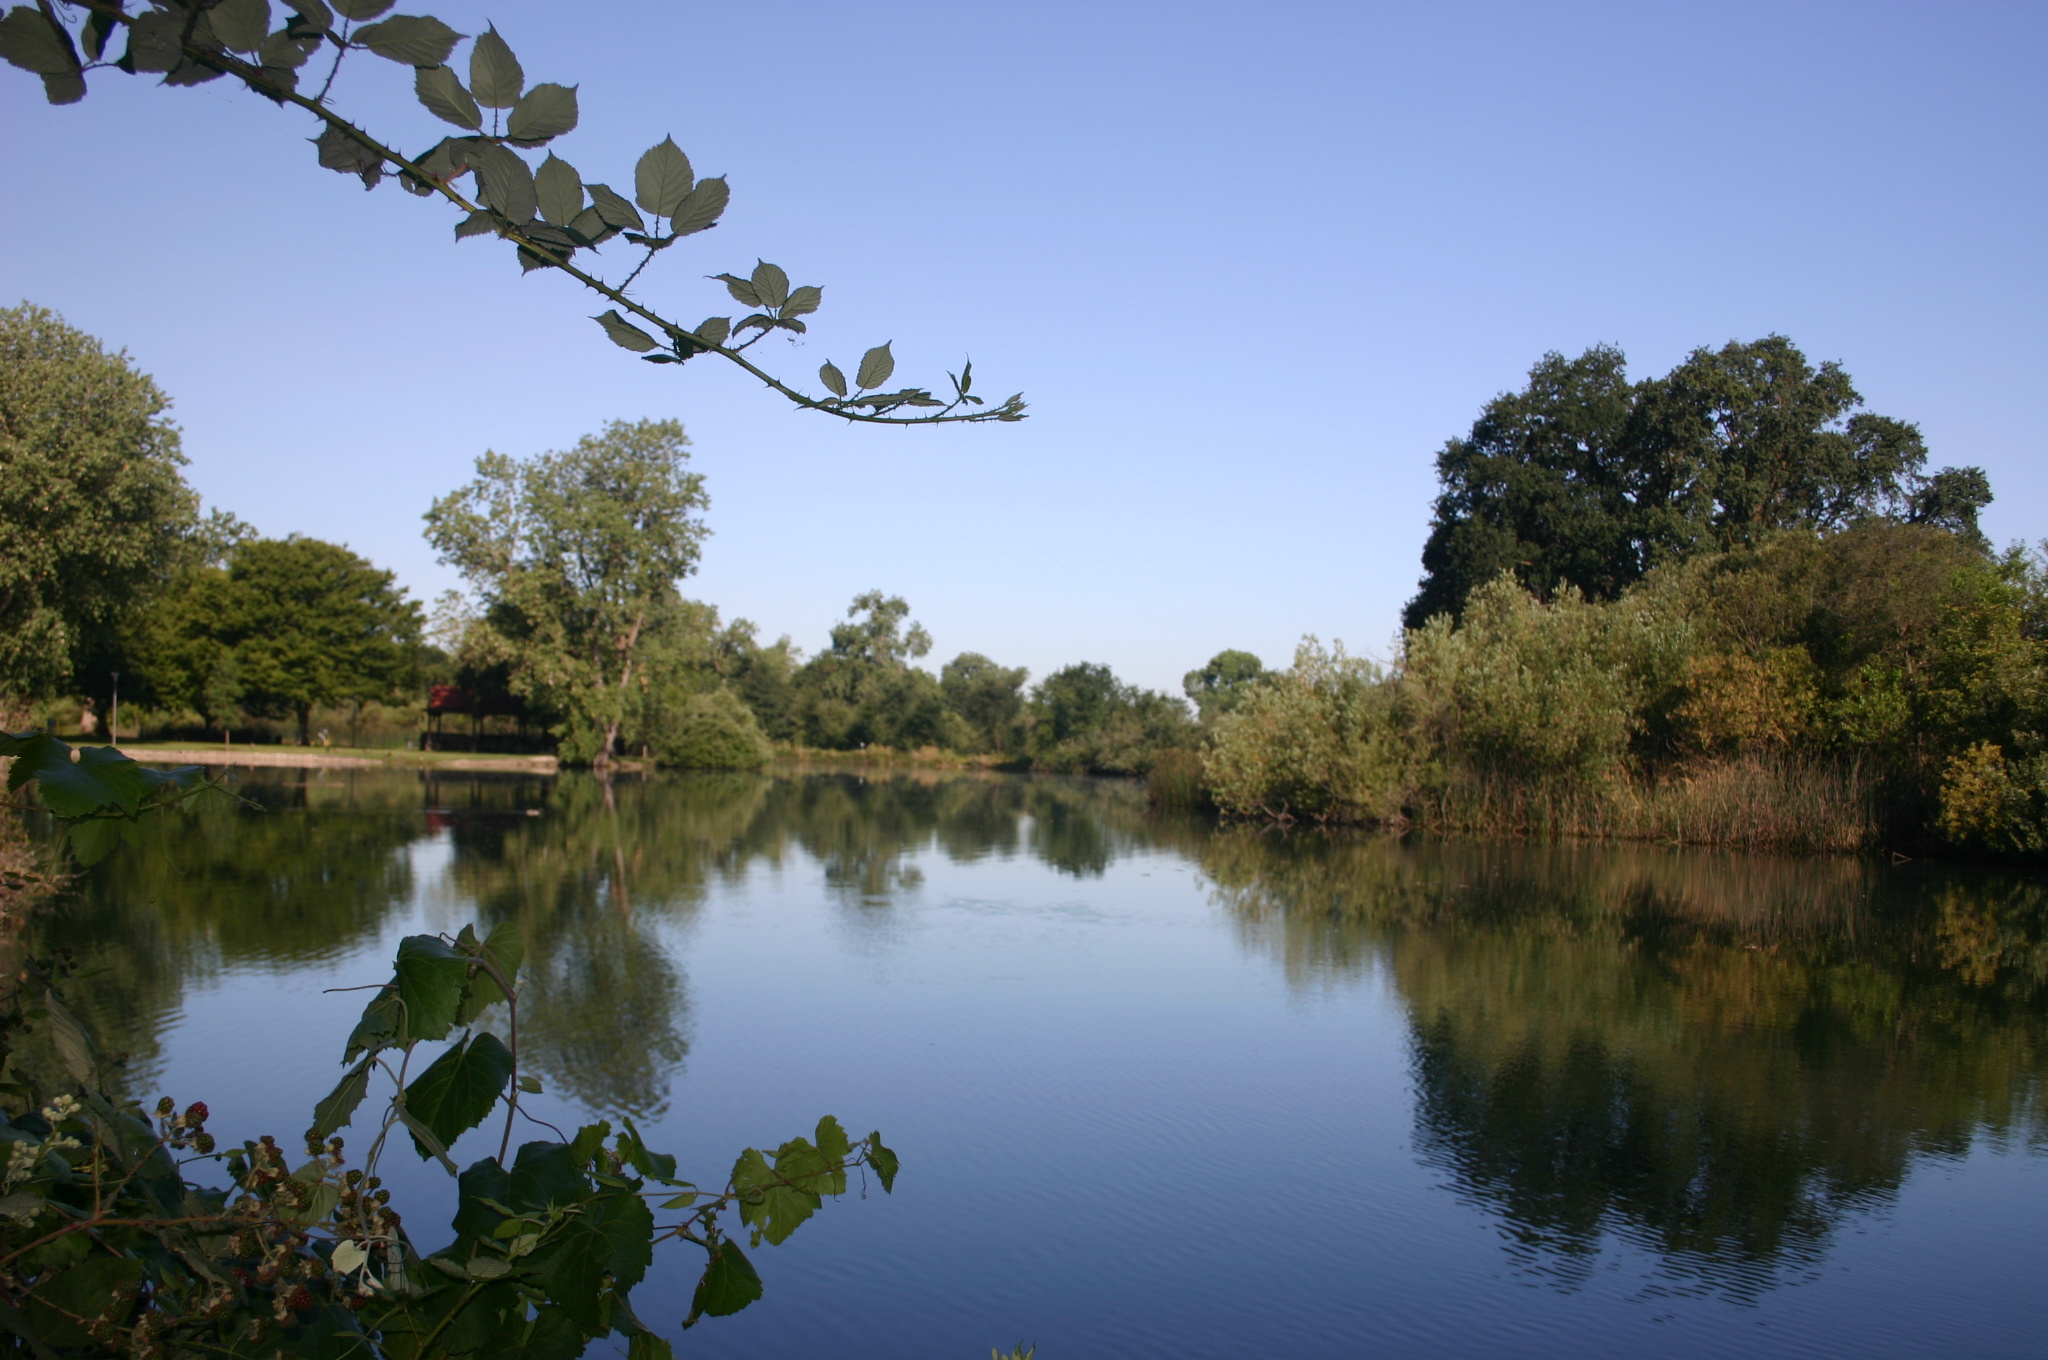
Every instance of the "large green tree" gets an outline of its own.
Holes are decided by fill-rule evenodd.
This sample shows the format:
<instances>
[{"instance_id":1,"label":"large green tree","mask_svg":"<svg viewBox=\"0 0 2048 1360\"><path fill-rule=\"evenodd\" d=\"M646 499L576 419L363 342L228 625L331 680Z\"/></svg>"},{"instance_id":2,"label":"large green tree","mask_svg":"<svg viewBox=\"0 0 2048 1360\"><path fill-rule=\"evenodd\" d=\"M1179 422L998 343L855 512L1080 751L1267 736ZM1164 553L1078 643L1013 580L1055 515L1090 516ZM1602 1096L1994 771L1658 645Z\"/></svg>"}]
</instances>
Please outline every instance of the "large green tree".
<instances>
[{"instance_id":1,"label":"large green tree","mask_svg":"<svg viewBox=\"0 0 2048 1360\"><path fill-rule=\"evenodd\" d=\"M1029 676L1025 667L1003 667L983 654L967 651L944 665L939 684L948 708L964 721L980 746L988 751L1005 755L1015 749L1021 737L1024 703L1023 688Z\"/></svg>"},{"instance_id":2,"label":"large green tree","mask_svg":"<svg viewBox=\"0 0 2048 1360\"><path fill-rule=\"evenodd\" d=\"M116 652L114 638L131 609L186 561L199 524L197 495L184 483L178 430L168 419L169 398L121 352L112 352L47 309L26 303L0 312L0 708L61 693L91 660Z\"/></svg>"},{"instance_id":3,"label":"large green tree","mask_svg":"<svg viewBox=\"0 0 2048 1360\"><path fill-rule=\"evenodd\" d=\"M1715 350L1700 348L1664 377L1631 383L1621 350L1598 345L1573 360L1552 352L1534 366L1525 389L1493 399L1465 437L1449 441L1436 459L1441 488L1423 555L1425 574L1404 621L1415 628L1437 613L1457 613L1469 592L1507 570L1539 593L1574 585L1591 598L1611 598L1657 565L1706 549L1727 549L1789 527L1831 532L1873 515L1933 523L1974 540L1977 511L1991 499L1988 482L1979 468L1945 469L1925 477L1926 450L1917 426L1861 410L1862 398L1838 363L1811 364L1791 341L1776 335Z\"/></svg>"},{"instance_id":4,"label":"large green tree","mask_svg":"<svg viewBox=\"0 0 2048 1360\"><path fill-rule=\"evenodd\" d=\"M928 654L932 644L926 629L910 619L910 605L900 596L887 596L877 589L855 597L844 621L832 627L830 647L797 670L793 680L793 700L801 736L810 745L841 750L877 744L905 750L930 745L966 745L965 734L950 716L937 678L910 663Z\"/></svg>"},{"instance_id":5,"label":"large green tree","mask_svg":"<svg viewBox=\"0 0 2048 1360\"><path fill-rule=\"evenodd\" d=\"M211 723L226 724L235 710L295 719L300 743L307 745L312 707L389 697L414 663L421 625L420 608L395 584L395 577L342 546L298 536L242 542L223 566L192 569L156 609L136 651L144 656L148 676L161 699L193 708Z\"/></svg>"},{"instance_id":6,"label":"large green tree","mask_svg":"<svg viewBox=\"0 0 2048 1360\"><path fill-rule=\"evenodd\" d=\"M680 626L694 616L682 609L677 583L695 571L707 529L697 513L709 506L701 475L688 471L687 439L679 422L666 421L613 422L567 451L548 452L523 462L490 451L478 458L474 481L432 504L425 534L447 564L457 567L478 597L487 642L509 661L511 685L539 707L561 715L557 731L565 756L608 767L618 750L620 731L634 711L641 662L651 643L650 627Z\"/></svg>"}]
</instances>

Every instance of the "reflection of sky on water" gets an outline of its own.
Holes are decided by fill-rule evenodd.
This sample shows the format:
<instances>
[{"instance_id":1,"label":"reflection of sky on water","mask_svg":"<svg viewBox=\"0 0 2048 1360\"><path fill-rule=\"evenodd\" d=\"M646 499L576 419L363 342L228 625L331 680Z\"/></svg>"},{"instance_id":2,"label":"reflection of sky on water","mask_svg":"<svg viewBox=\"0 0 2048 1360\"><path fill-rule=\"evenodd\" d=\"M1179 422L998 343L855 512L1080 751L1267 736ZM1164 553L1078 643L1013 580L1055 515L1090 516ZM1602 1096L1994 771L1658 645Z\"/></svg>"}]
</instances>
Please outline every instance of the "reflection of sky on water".
<instances>
[{"instance_id":1,"label":"reflection of sky on water","mask_svg":"<svg viewBox=\"0 0 2048 1360\"><path fill-rule=\"evenodd\" d=\"M1554 852L1228 835L1148 818L1129 786L1023 780L722 779L620 784L608 805L588 780L421 787L406 778L270 792L267 821L208 823L203 850L152 847L40 930L116 963L101 1021L128 1027L153 1093L209 1100L222 1132L292 1134L339 1074L339 1046L364 997L324 989L380 982L403 934L516 917L532 942L526 1050L550 1086L533 1111L559 1125L623 1107L702 1176L715 1177L739 1148L806 1132L821 1112L883 1131L905 1159L897 1194L833 1204L783 1248L762 1250L763 1304L691 1332L687 1345L710 1355L972 1356L1024 1336L1050 1356L1639 1355L2032 1353L2045 1188L2036 1109L2044 1060L2037 882L2003 876L1629 851ZM401 1149L385 1163L422 1239L447 1215L445 1179ZM641 1288L642 1313L673 1322L689 1284L673 1262ZM495 1151L495 1126L465 1139L458 1161Z\"/></svg>"}]
</instances>

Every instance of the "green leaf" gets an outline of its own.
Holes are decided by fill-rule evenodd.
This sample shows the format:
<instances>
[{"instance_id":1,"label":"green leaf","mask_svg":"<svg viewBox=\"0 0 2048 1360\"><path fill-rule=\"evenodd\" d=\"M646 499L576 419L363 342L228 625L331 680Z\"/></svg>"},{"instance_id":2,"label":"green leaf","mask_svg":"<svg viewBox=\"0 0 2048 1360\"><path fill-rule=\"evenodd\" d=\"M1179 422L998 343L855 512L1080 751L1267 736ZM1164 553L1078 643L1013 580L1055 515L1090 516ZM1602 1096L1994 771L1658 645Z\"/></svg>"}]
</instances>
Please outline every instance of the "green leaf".
<instances>
[{"instance_id":1,"label":"green leaf","mask_svg":"<svg viewBox=\"0 0 2048 1360\"><path fill-rule=\"evenodd\" d=\"M349 131L340 126L329 124L315 141L321 167L359 175L368 187L373 187L382 173L382 156Z\"/></svg>"},{"instance_id":2,"label":"green leaf","mask_svg":"<svg viewBox=\"0 0 2048 1360\"><path fill-rule=\"evenodd\" d=\"M534 87L519 100L507 119L507 136L515 143L526 146L536 146L574 129L578 121L577 87L542 82Z\"/></svg>"},{"instance_id":3,"label":"green leaf","mask_svg":"<svg viewBox=\"0 0 2048 1360\"><path fill-rule=\"evenodd\" d=\"M604 329L611 340L616 344L631 351L643 353L655 349L657 344L654 338L625 320L614 308L594 318Z\"/></svg>"},{"instance_id":4,"label":"green leaf","mask_svg":"<svg viewBox=\"0 0 2048 1360\"><path fill-rule=\"evenodd\" d=\"M415 77L415 91L420 102L437 117L456 126L475 131L482 127L482 117L476 102L462 85L452 69L444 65L419 68Z\"/></svg>"},{"instance_id":5,"label":"green leaf","mask_svg":"<svg viewBox=\"0 0 2048 1360\"><path fill-rule=\"evenodd\" d=\"M606 223L601 213L594 207L585 207L567 225L567 230L579 237L584 244L594 246L610 238L618 230Z\"/></svg>"},{"instance_id":6,"label":"green leaf","mask_svg":"<svg viewBox=\"0 0 2048 1360\"><path fill-rule=\"evenodd\" d=\"M405 1089L405 1104L412 1114L432 1131L444 1149L486 1118L511 1079L515 1061L507 1048L493 1035L485 1032L448 1049ZM423 1159L430 1154L424 1146L420 1147Z\"/></svg>"},{"instance_id":7,"label":"green leaf","mask_svg":"<svg viewBox=\"0 0 2048 1360\"><path fill-rule=\"evenodd\" d=\"M458 241L472 237L492 233L496 228L496 218L487 210L479 210L467 216L455 226L455 236Z\"/></svg>"},{"instance_id":8,"label":"green leaf","mask_svg":"<svg viewBox=\"0 0 2048 1360\"><path fill-rule=\"evenodd\" d=\"M188 765L161 772L139 764L113 747L88 746L77 750L45 733L38 732L18 735L0 734L0 755L16 758L7 778L9 792L35 780L43 803L59 819L69 821L110 813L134 814L146 797L191 789L204 780L200 767Z\"/></svg>"},{"instance_id":9,"label":"green leaf","mask_svg":"<svg viewBox=\"0 0 2048 1360\"><path fill-rule=\"evenodd\" d=\"M454 1026L467 976L467 960L442 941L429 935L414 935L401 940L395 964L396 997L403 1007L404 1025L400 1043L443 1039Z\"/></svg>"},{"instance_id":10,"label":"green leaf","mask_svg":"<svg viewBox=\"0 0 2048 1360\"><path fill-rule=\"evenodd\" d=\"M675 235L688 235L707 229L716 223L728 204L730 195L726 180L721 176L701 180L672 212L671 232Z\"/></svg>"},{"instance_id":11,"label":"green leaf","mask_svg":"<svg viewBox=\"0 0 2048 1360\"><path fill-rule=\"evenodd\" d=\"M457 951L470 958L487 961L497 973L517 987L517 974L523 960L523 935L517 922L507 920L496 924L485 941L479 942L472 926L465 926L458 936ZM509 999L490 972L473 964L457 1019L458 1024L469 1024L491 1004Z\"/></svg>"},{"instance_id":12,"label":"green leaf","mask_svg":"<svg viewBox=\"0 0 2048 1360\"><path fill-rule=\"evenodd\" d=\"M535 180L539 212L545 221L564 227L571 226L583 209L584 193L580 177L572 165L550 153L535 173Z\"/></svg>"},{"instance_id":13,"label":"green leaf","mask_svg":"<svg viewBox=\"0 0 2048 1360\"><path fill-rule=\"evenodd\" d=\"M470 89L479 103L489 108L508 109L517 105L523 90L524 74L519 61L492 25L487 27L485 34L478 36L473 45L470 60Z\"/></svg>"},{"instance_id":14,"label":"green leaf","mask_svg":"<svg viewBox=\"0 0 2048 1360\"><path fill-rule=\"evenodd\" d=\"M345 17L358 22L373 19L389 10L396 0L331 0L333 8Z\"/></svg>"},{"instance_id":15,"label":"green leaf","mask_svg":"<svg viewBox=\"0 0 2048 1360\"><path fill-rule=\"evenodd\" d=\"M372 1064L367 1058L348 1072L334 1090L316 1104L311 1132L314 1137L323 1139L350 1123L355 1112L367 1094Z\"/></svg>"},{"instance_id":16,"label":"green leaf","mask_svg":"<svg viewBox=\"0 0 2048 1360\"><path fill-rule=\"evenodd\" d=\"M347 1041L343 1061L352 1062L361 1053L373 1054L382 1049L401 1043L402 1017L395 984L385 986L367 1005Z\"/></svg>"},{"instance_id":17,"label":"green leaf","mask_svg":"<svg viewBox=\"0 0 2048 1360\"><path fill-rule=\"evenodd\" d=\"M32 1337L54 1347L98 1349L100 1343L87 1330L85 1320L94 1319L117 1296L135 1289L144 1276L144 1261L102 1255L85 1260L41 1282L22 1301L21 1314Z\"/></svg>"},{"instance_id":18,"label":"green leaf","mask_svg":"<svg viewBox=\"0 0 2048 1360\"><path fill-rule=\"evenodd\" d=\"M207 13L207 19L216 38L230 50L252 54L259 50L269 35L271 19L270 0L219 0Z\"/></svg>"},{"instance_id":19,"label":"green leaf","mask_svg":"<svg viewBox=\"0 0 2048 1360\"><path fill-rule=\"evenodd\" d=\"M827 1115L820 1119L815 1131L815 1143L820 1155L835 1163L844 1163L851 1152L851 1143L842 1126L833 1116Z\"/></svg>"},{"instance_id":20,"label":"green leaf","mask_svg":"<svg viewBox=\"0 0 2048 1360\"><path fill-rule=\"evenodd\" d=\"M789 286L786 274L781 267L759 260L751 278L754 293L759 300L758 305L764 308L777 308L788 300Z\"/></svg>"},{"instance_id":21,"label":"green leaf","mask_svg":"<svg viewBox=\"0 0 2048 1360\"><path fill-rule=\"evenodd\" d=\"M92 1090L98 1087L98 1063L96 1049L91 1036L84 1026L54 993L45 993L43 1001L47 1010L51 1040L67 1072L80 1085Z\"/></svg>"},{"instance_id":22,"label":"green leaf","mask_svg":"<svg viewBox=\"0 0 2048 1360\"><path fill-rule=\"evenodd\" d=\"M821 381L836 395L843 398L849 393L844 375L834 364L828 361L820 367L819 374Z\"/></svg>"},{"instance_id":23,"label":"green leaf","mask_svg":"<svg viewBox=\"0 0 2048 1360\"><path fill-rule=\"evenodd\" d=\"M586 1331L596 1332L602 1324L600 1297L605 1275L610 1275L615 1288L625 1293L643 1278L652 1258L653 1214L646 1202L633 1193L600 1195L585 1202L581 1213L567 1219L535 1256L534 1271L551 1298L571 1314Z\"/></svg>"},{"instance_id":24,"label":"green leaf","mask_svg":"<svg viewBox=\"0 0 2048 1360\"><path fill-rule=\"evenodd\" d=\"M68 829L68 842L73 855L81 866L90 867L103 859L121 844L124 819L112 818L96 818L71 824Z\"/></svg>"},{"instance_id":25,"label":"green leaf","mask_svg":"<svg viewBox=\"0 0 2048 1360\"><path fill-rule=\"evenodd\" d=\"M885 1192L892 1192L894 1180L899 1169L899 1162L895 1153L883 1145L878 1131L869 1134L867 1156L868 1162L875 1170Z\"/></svg>"},{"instance_id":26,"label":"green leaf","mask_svg":"<svg viewBox=\"0 0 2048 1360\"><path fill-rule=\"evenodd\" d=\"M277 70L295 70L303 65L318 47L318 39L310 36L302 36L281 32L267 37L259 49L259 60L265 68Z\"/></svg>"},{"instance_id":27,"label":"green leaf","mask_svg":"<svg viewBox=\"0 0 2048 1360\"><path fill-rule=\"evenodd\" d=\"M182 34L183 16L169 10L150 10L137 15L129 29L129 43L121 64L138 73L169 73L182 62Z\"/></svg>"},{"instance_id":28,"label":"green leaf","mask_svg":"<svg viewBox=\"0 0 2048 1360\"><path fill-rule=\"evenodd\" d=\"M481 144L471 149L470 160L478 178L478 197L517 227L534 220L538 204L532 173L524 159L507 148L493 144Z\"/></svg>"},{"instance_id":29,"label":"green leaf","mask_svg":"<svg viewBox=\"0 0 2048 1360\"><path fill-rule=\"evenodd\" d=\"M786 319L811 314L818 310L822 301L822 290L816 286L804 285L789 292L787 300L781 305L778 315Z\"/></svg>"},{"instance_id":30,"label":"green leaf","mask_svg":"<svg viewBox=\"0 0 2048 1360\"><path fill-rule=\"evenodd\" d=\"M778 1246L822 1205L819 1194L786 1183L759 1150L749 1148L740 1155L732 1173L731 1182L739 1197L742 1222L756 1230L758 1237ZM786 1144L777 1157L791 1154L794 1144Z\"/></svg>"},{"instance_id":31,"label":"green leaf","mask_svg":"<svg viewBox=\"0 0 2048 1360\"><path fill-rule=\"evenodd\" d=\"M323 0L285 0L286 5L297 14L304 25L320 32L329 32L334 26L333 12ZM390 7L387 3L367 17L372 17Z\"/></svg>"},{"instance_id":32,"label":"green leaf","mask_svg":"<svg viewBox=\"0 0 2048 1360\"><path fill-rule=\"evenodd\" d=\"M723 346L730 335L731 331L730 319L725 317L711 317L704 320L693 333L698 338L713 346Z\"/></svg>"},{"instance_id":33,"label":"green leaf","mask_svg":"<svg viewBox=\"0 0 2048 1360\"><path fill-rule=\"evenodd\" d=\"M669 136L663 142L645 151L637 163L635 172L636 200L641 208L656 216L671 216L691 192L694 184L693 172L687 157Z\"/></svg>"},{"instance_id":34,"label":"green leaf","mask_svg":"<svg viewBox=\"0 0 2048 1360\"><path fill-rule=\"evenodd\" d=\"M737 301L747 306L758 307L762 304L750 280L741 279L733 275L722 273L713 277L726 283L730 295Z\"/></svg>"},{"instance_id":35,"label":"green leaf","mask_svg":"<svg viewBox=\"0 0 2048 1360\"><path fill-rule=\"evenodd\" d=\"M517 1080L518 1089L525 1094L542 1094L543 1086L541 1079L530 1074L521 1074Z\"/></svg>"},{"instance_id":36,"label":"green leaf","mask_svg":"<svg viewBox=\"0 0 2048 1360\"><path fill-rule=\"evenodd\" d=\"M758 1274L734 1242L722 1239L711 1246L709 1260L696 1288L690 1313L682 1325L687 1328L703 1316L726 1316L737 1312L761 1297L762 1287Z\"/></svg>"},{"instance_id":37,"label":"green leaf","mask_svg":"<svg viewBox=\"0 0 2048 1360\"><path fill-rule=\"evenodd\" d=\"M362 28L351 35L351 44L363 46L387 59L416 66L437 66L445 63L455 45L463 36L432 16L410 16L400 15Z\"/></svg>"},{"instance_id":38,"label":"green leaf","mask_svg":"<svg viewBox=\"0 0 2048 1360\"><path fill-rule=\"evenodd\" d=\"M625 1132L620 1137L621 1149L628 1161L641 1176L675 1185L676 1158L671 1154L652 1153L646 1148L636 1127L630 1117L621 1117Z\"/></svg>"},{"instance_id":39,"label":"green leaf","mask_svg":"<svg viewBox=\"0 0 2048 1360\"><path fill-rule=\"evenodd\" d=\"M451 1175L460 1175L436 1134L402 1104L393 1106L393 1111L399 1121L412 1132L416 1146L420 1149L423 1160L429 1157L437 1158Z\"/></svg>"},{"instance_id":40,"label":"green leaf","mask_svg":"<svg viewBox=\"0 0 2048 1360\"><path fill-rule=\"evenodd\" d=\"M627 200L604 184L592 183L586 186L594 206L608 226L619 229L643 230L645 224L637 209Z\"/></svg>"},{"instance_id":41,"label":"green leaf","mask_svg":"<svg viewBox=\"0 0 2048 1360\"><path fill-rule=\"evenodd\" d=\"M568 1144L557 1142L533 1142L522 1145L516 1154L504 1200L513 1207L528 1212L579 1204L590 1197L591 1189L582 1169L587 1159L578 1159Z\"/></svg>"},{"instance_id":42,"label":"green leaf","mask_svg":"<svg viewBox=\"0 0 2048 1360\"><path fill-rule=\"evenodd\" d=\"M650 1331L642 1330L633 1335L628 1345L627 1360L673 1360L673 1348L667 1340Z\"/></svg>"},{"instance_id":43,"label":"green leaf","mask_svg":"<svg viewBox=\"0 0 2048 1360\"><path fill-rule=\"evenodd\" d=\"M887 381L893 373L895 365L889 342L870 349L864 355L858 370L856 380L857 386L863 390L878 388Z\"/></svg>"},{"instance_id":44,"label":"green leaf","mask_svg":"<svg viewBox=\"0 0 2048 1360\"><path fill-rule=\"evenodd\" d=\"M37 74L50 75L76 72L78 64L64 30L36 9L17 5L0 22L0 58L20 68Z\"/></svg>"}]
</instances>

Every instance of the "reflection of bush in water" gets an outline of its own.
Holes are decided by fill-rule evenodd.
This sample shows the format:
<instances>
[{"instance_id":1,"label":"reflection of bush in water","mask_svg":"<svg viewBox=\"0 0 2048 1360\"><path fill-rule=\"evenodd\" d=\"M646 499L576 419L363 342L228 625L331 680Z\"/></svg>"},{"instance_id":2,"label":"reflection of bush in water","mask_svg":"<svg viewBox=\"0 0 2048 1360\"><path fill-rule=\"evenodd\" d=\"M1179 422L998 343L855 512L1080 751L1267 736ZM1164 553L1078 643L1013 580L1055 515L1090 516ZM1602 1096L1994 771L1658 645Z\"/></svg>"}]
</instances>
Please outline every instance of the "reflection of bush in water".
<instances>
[{"instance_id":1,"label":"reflection of bush in water","mask_svg":"<svg viewBox=\"0 0 2048 1360\"><path fill-rule=\"evenodd\" d=\"M1501 1216L1533 1268L1566 1282L1581 1278L1610 1230L1659 1253L1671 1269L1738 1297L1765 1286L1784 1268L1814 1261L1847 1212L1893 1194L1917 1154L1960 1155L1978 1135L2036 1143L2043 1138L2042 1079L2048 1075L2048 893L2026 878L1848 860L1784 860L1633 849L1425 844L1232 833L1216 838L1202 859L1249 940L1278 954L1297 982L1332 981L1382 961L1410 1010L1422 1151L1464 1194Z\"/></svg>"}]
</instances>

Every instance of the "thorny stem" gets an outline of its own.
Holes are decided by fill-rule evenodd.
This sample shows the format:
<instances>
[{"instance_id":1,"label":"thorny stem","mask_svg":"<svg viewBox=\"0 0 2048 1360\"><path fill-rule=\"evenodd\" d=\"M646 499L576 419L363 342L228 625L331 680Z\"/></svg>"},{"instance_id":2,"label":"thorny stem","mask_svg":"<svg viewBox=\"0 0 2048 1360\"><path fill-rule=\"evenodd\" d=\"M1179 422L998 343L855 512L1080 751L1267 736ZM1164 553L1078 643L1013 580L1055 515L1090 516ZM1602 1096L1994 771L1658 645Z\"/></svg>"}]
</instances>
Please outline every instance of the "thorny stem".
<instances>
[{"instance_id":1,"label":"thorny stem","mask_svg":"<svg viewBox=\"0 0 2048 1360\"><path fill-rule=\"evenodd\" d=\"M499 235L522 247L546 265L560 270L586 287L657 327L672 340L678 360L700 352L715 353L730 361L797 406L853 422L905 426L1024 419L1023 413L1010 404L955 414L964 396L930 415L904 416L863 412L803 393L778 379L743 356L738 346L712 345L632 299L626 293L570 263L516 225L493 212ZM191 44L189 24L183 48L185 55L197 63L231 75L265 98L302 108L472 215L482 208L408 158L385 145L325 107L326 86L316 100L262 81L260 69L224 51L216 52ZM132 27L136 19L104 0L77 0L81 7ZM345 36L327 35L346 50Z\"/></svg>"}]
</instances>

